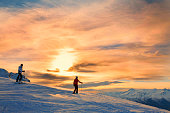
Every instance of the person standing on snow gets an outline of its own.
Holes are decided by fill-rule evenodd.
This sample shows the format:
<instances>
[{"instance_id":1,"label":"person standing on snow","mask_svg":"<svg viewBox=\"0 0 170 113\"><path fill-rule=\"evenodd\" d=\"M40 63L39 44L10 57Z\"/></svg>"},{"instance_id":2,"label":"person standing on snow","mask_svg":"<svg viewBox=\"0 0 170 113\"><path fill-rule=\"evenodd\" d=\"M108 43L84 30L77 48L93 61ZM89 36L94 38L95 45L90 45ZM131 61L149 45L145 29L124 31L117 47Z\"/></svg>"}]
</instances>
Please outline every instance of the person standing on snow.
<instances>
[{"instance_id":1,"label":"person standing on snow","mask_svg":"<svg viewBox=\"0 0 170 113\"><path fill-rule=\"evenodd\" d=\"M24 71L23 70L23 64L21 64L18 68L18 76L16 80L17 83L19 79L19 82L21 82L22 78L22 72L26 72Z\"/></svg>"},{"instance_id":2,"label":"person standing on snow","mask_svg":"<svg viewBox=\"0 0 170 113\"><path fill-rule=\"evenodd\" d=\"M83 83L84 82L80 82L78 79L78 76L76 76L76 78L74 80L73 85L75 88L73 92L74 95L75 93L78 94L78 81L79 83Z\"/></svg>"}]
</instances>

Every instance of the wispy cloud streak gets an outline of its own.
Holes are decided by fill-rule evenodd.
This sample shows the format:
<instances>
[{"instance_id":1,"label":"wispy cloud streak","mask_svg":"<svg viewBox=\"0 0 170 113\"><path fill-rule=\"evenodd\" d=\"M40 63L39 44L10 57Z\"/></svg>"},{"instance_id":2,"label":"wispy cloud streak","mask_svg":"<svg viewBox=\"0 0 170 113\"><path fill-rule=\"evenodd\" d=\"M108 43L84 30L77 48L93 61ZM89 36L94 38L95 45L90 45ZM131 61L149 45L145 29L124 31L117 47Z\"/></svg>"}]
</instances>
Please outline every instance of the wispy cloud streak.
<instances>
[{"instance_id":1,"label":"wispy cloud streak","mask_svg":"<svg viewBox=\"0 0 170 113\"><path fill-rule=\"evenodd\" d=\"M49 66L59 54L59 49L69 48L73 48L77 58L73 66L69 68L68 72L81 72L81 74L86 74L90 77L96 77L96 79L105 80L105 81L118 79L135 80L137 81L142 80L163 80L170 74L169 70L170 56L169 36L170 22L169 18L170 2L169 0L138 0L134 1L128 0L105 0L107 1L97 0L92 1L88 0L84 1L85 0L57 0L59 1L45 0L32 1L25 0L21 1L15 0L11 2L7 1L0 1L0 58L1 64L4 69L7 65L11 65L10 69L14 69L21 63L25 63L30 70L47 70Z\"/></svg>"}]
</instances>

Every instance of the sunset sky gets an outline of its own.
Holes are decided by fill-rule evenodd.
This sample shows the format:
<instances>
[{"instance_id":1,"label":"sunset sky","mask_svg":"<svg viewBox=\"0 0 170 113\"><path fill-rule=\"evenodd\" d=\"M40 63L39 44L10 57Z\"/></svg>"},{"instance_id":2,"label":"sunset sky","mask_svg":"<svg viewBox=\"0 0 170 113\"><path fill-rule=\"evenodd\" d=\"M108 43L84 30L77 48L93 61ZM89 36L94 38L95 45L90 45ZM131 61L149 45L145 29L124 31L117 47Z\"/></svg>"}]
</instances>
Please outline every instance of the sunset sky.
<instances>
[{"instance_id":1,"label":"sunset sky","mask_svg":"<svg viewBox=\"0 0 170 113\"><path fill-rule=\"evenodd\" d=\"M4 68L10 72L17 72L18 67L22 62L27 75L33 83L45 84L51 86L57 86L67 88L72 87L72 82L75 76L79 76L79 79L84 83L84 87L93 89L114 88L170 88L170 0L0 0L0 68Z\"/></svg>"}]
</instances>

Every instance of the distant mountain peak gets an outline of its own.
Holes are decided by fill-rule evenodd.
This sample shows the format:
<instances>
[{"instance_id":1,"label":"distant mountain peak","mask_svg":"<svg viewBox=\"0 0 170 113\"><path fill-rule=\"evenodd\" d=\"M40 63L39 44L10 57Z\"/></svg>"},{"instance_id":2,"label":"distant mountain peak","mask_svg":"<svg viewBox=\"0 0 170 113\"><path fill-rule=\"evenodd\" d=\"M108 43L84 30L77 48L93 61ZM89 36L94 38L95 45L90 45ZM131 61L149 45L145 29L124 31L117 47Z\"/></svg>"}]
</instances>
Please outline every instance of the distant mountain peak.
<instances>
[{"instance_id":1,"label":"distant mountain peak","mask_svg":"<svg viewBox=\"0 0 170 113\"><path fill-rule=\"evenodd\" d=\"M163 89L134 89L132 88L126 91L120 92L111 92L103 93L110 96L117 97L130 100L133 101L145 104L157 107L165 109L170 110L169 105L170 107L170 89L165 89L167 88Z\"/></svg>"}]
</instances>

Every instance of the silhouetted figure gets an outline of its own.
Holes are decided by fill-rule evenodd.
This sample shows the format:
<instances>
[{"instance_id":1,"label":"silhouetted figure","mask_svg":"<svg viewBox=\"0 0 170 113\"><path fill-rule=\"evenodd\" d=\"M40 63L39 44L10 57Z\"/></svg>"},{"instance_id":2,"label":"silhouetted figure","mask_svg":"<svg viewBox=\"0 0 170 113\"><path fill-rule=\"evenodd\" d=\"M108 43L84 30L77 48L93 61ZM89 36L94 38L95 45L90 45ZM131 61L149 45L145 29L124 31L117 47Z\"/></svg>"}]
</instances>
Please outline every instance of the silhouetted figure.
<instances>
[{"instance_id":1,"label":"silhouetted figure","mask_svg":"<svg viewBox=\"0 0 170 113\"><path fill-rule=\"evenodd\" d=\"M23 64L21 64L18 68L18 76L16 80L17 83L19 79L19 82L21 82L22 78L22 72L26 72L24 71L23 70Z\"/></svg>"},{"instance_id":2,"label":"silhouetted figure","mask_svg":"<svg viewBox=\"0 0 170 113\"><path fill-rule=\"evenodd\" d=\"M73 92L73 94L77 93L78 95L78 81L79 83L83 83L84 82L80 82L78 79L78 76L76 76L76 78L74 80L73 85L75 88Z\"/></svg>"}]
</instances>

